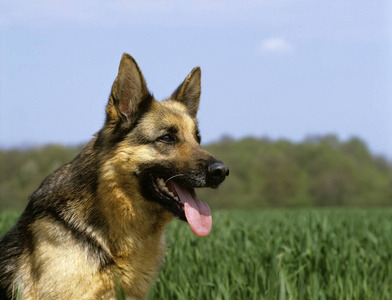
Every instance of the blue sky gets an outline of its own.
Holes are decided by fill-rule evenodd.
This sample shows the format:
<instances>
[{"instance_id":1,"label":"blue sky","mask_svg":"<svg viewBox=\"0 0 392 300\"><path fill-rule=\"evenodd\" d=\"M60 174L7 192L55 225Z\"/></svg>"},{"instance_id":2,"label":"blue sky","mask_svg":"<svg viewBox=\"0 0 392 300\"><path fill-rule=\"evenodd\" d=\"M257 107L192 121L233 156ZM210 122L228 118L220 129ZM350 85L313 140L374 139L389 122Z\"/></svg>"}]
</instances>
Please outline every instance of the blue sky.
<instances>
[{"instance_id":1,"label":"blue sky","mask_svg":"<svg viewBox=\"0 0 392 300\"><path fill-rule=\"evenodd\" d=\"M224 134L239 138L246 136L281 138L299 141L310 135L336 134L343 140L356 135L365 141L373 152L392 158L392 7L387 0L370 1L364 0L317 1L311 0L269 0L133 1L88 1L26 0L14 1L0 0L0 147L54 143L75 144L87 141L103 125L105 105L123 52L128 52L136 59L144 74L149 88L158 100L169 96L196 64L202 68L202 94L199 117L204 142L216 141Z\"/></svg>"}]
</instances>

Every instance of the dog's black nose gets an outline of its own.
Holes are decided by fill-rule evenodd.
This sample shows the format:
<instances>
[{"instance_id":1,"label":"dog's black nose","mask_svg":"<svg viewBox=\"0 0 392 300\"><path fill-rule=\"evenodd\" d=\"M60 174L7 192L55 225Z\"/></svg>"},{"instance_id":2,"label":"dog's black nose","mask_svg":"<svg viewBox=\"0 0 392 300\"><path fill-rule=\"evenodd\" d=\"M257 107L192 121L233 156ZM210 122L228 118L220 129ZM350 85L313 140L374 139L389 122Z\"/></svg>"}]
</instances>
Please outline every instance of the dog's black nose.
<instances>
[{"instance_id":1,"label":"dog's black nose","mask_svg":"<svg viewBox=\"0 0 392 300\"><path fill-rule=\"evenodd\" d=\"M208 166L208 176L211 181L215 184L219 184L222 183L229 174L229 169L224 163L220 162L216 162Z\"/></svg>"}]
</instances>

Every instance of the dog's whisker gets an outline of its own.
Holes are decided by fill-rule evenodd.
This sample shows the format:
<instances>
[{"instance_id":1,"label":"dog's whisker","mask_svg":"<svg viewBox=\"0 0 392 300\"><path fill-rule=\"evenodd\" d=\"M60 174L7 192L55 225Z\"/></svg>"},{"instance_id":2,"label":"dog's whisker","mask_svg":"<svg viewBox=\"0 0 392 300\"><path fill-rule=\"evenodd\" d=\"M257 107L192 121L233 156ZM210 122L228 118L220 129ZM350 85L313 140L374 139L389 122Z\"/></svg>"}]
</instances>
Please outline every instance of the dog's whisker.
<instances>
[{"instance_id":1,"label":"dog's whisker","mask_svg":"<svg viewBox=\"0 0 392 300\"><path fill-rule=\"evenodd\" d=\"M175 175L169 178L165 181L165 184L170 180L176 177L184 176L184 174L178 174L176 175Z\"/></svg>"}]
</instances>

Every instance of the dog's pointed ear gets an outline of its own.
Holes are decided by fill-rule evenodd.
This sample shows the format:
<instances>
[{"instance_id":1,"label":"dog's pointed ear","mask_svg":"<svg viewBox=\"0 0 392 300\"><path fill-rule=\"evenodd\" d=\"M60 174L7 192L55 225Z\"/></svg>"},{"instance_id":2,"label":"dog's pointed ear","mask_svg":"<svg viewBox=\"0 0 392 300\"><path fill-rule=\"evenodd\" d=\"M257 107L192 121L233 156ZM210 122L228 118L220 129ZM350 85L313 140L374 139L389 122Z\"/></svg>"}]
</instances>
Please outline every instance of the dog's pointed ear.
<instances>
[{"instance_id":1,"label":"dog's pointed ear","mask_svg":"<svg viewBox=\"0 0 392 300\"><path fill-rule=\"evenodd\" d=\"M187 108L188 112L191 117L196 118L197 113L199 105L201 90L201 71L200 67L195 67L186 78L184 81L171 96L170 99L183 103Z\"/></svg>"},{"instance_id":2,"label":"dog's pointed ear","mask_svg":"<svg viewBox=\"0 0 392 300\"><path fill-rule=\"evenodd\" d=\"M125 52L122 56L117 77L114 81L106 110L106 122L109 126L120 122L126 122L130 124L138 118L141 112L145 110L149 105L151 103L152 97L147 88L146 82L140 69L133 57L126 53Z\"/></svg>"}]
</instances>

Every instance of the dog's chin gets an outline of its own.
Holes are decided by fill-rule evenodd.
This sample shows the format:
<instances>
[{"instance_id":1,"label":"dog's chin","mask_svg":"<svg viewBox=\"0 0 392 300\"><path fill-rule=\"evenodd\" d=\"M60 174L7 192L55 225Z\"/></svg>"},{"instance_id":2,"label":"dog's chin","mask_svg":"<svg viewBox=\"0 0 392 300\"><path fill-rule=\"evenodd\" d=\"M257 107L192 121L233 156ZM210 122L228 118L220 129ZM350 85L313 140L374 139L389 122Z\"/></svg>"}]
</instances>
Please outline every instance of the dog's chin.
<instances>
[{"instance_id":1,"label":"dog's chin","mask_svg":"<svg viewBox=\"0 0 392 300\"><path fill-rule=\"evenodd\" d=\"M175 217L183 221L187 222L184 209L184 204L180 200L174 188L170 184L169 182L164 179L160 177L151 175L149 179L149 186L148 190L150 195L148 195L147 199L154 201L160 204Z\"/></svg>"}]
</instances>

